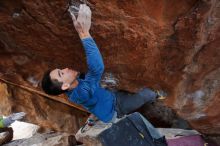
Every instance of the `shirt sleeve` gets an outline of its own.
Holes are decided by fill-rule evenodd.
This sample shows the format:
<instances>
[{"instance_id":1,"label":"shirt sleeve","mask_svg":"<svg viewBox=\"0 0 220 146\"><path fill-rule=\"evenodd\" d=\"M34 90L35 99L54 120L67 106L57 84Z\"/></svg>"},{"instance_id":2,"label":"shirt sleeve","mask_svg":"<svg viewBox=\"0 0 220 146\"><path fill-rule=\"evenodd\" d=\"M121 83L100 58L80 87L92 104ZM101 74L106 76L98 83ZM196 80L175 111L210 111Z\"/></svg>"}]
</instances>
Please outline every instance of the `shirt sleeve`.
<instances>
[{"instance_id":1,"label":"shirt sleeve","mask_svg":"<svg viewBox=\"0 0 220 146\"><path fill-rule=\"evenodd\" d=\"M85 51L87 62L88 67L88 71L86 75L86 79L91 80L99 81L100 80L102 75L104 71L104 66L102 57L98 48L93 38L89 37L88 38L82 39L82 43Z\"/></svg>"}]
</instances>

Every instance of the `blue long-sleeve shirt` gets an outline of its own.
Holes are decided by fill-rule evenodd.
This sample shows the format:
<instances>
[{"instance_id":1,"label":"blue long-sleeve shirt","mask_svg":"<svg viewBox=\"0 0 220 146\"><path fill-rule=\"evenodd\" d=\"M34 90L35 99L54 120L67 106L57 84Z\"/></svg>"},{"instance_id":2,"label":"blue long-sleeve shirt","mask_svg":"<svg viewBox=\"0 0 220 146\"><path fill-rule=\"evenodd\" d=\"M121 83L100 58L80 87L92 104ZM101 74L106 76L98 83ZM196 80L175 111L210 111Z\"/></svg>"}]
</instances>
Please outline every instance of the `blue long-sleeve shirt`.
<instances>
[{"instance_id":1,"label":"blue long-sleeve shirt","mask_svg":"<svg viewBox=\"0 0 220 146\"><path fill-rule=\"evenodd\" d=\"M69 100L77 104L79 104L92 113L102 121L107 122L111 120L114 114L115 110L114 102L115 102L115 94L105 89L100 86L100 80L102 75L104 71L104 66L103 62L102 57L96 44L94 40L90 37L88 38L82 39L82 43L84 48L87 60L88 70L87 74L85 75L85 79L82 79L78 78L78 82L79 82L78 86L72 90L67 92L68 97L69 95Z\"/></svg>"}]
</instances>

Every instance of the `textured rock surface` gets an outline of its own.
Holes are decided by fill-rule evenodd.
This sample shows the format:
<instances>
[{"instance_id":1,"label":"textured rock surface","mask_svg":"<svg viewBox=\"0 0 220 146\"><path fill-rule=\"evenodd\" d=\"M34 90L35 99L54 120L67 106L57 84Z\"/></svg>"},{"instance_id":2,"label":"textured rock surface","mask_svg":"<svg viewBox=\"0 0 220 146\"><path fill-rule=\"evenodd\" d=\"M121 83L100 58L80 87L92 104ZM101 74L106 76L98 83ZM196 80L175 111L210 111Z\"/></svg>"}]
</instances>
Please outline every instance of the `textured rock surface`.
<instances>
[{"instance_id":1,"label":"textured rock surface","mask_svg":"<svg viewBox=\"0 0 220 146\"><path fill-rule=\"evenodd\" d=\"M220 134L220 111L218 108L220 101L220 40L219 36L220 28L220 4L219 0L186 0L182 1L176 0L167 1L149 0L127 1L123 0L99 1L91 0L93 13L92 28L91 32L101 50L105 63L106 73L110 73L118 80L118 84L117 88L127 90L133 92L144 86L148 86L153 88L166 90L170 96L165 103L176 111L182 118L187 120L191 125L194 128L205 134ZM64 1L56 0L52 1L36 0L8 0L0 2L0 69L1 77L33 88L38 87L38 83L42 74L45 69L55 67L73 67L81 71L86 71L85 57L79 40L67 11L69 1L65 0ZM26 102L26 106L34 103L33 101L20 100L20 102ZM47 104L47 99L39 98L34 99L45 101L44 110ZM35 96L28 93L23 95L30 96L30 100ZM14 91L15 98L23 98L22 96L18 97ZM36 119L35 114L29 119Z\"/></svg>"},{"instance_id":2,"label":"textured rock surface","mask_svg":"<svg viewBox=\"0 0 220 146\"><path fill-rule=\"evenodd\" d=\"M42 134L37 134L30 138L17 140L11 142L7 144L4 145L6 146L19 146L17 145L24 146L75 146L77 144L76 140L74 136L66 133L46 133Z\"/></svg>"},{"instance_id":3,"label":"textured rock surface","mask_svg":"<svg viewBox=\"0 0 220 146\"><path fill-rule=\"evenodd\" d=\"M37 130L41 132L54 130L55 131L65 131L71 133L76 133L79 128L83 123L85 119L86 114L75 109L67 105L62 104L38 95L22 90L19 88L11 88L11 87L1 83L0 86L0 96L1 104L0 113L7 116L8 115L13 112L18 111L23 111L27 113L27 114L24 120L39 125L44 128Z\"/></svg>"}]
</instances>

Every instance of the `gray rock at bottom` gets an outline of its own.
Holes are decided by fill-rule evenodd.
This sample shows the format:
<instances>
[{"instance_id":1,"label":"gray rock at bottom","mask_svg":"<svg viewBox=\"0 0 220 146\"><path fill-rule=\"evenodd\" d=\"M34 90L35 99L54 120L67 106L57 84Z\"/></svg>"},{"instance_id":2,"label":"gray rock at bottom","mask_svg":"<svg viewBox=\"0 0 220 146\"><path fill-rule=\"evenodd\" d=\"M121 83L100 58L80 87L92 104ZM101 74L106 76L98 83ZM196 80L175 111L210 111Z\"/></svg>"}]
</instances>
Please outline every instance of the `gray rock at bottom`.
<instances>
[{"instance_id":1,"label":"gray rock at bottom","mask_svg":"<svg viewBox=\"0 0 220 146\"><path fill-rule=\"evenodd\" d=\"M25 139L15 140L9 143L4 145L5 146L73 146L77 145L77 143L74 135L69 134L65 133L47 133L41 134L37 133L37 134L30 138Z\"/></svg>"}]
</instances>

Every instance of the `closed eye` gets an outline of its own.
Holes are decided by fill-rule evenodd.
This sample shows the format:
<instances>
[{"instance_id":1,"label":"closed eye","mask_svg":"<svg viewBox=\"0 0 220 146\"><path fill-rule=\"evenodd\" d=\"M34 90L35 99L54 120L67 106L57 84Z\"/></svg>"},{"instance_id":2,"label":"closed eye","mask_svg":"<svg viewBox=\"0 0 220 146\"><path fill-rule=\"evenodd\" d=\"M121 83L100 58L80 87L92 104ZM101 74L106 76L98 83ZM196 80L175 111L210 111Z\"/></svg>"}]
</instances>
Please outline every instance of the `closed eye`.
<instances>
[{"instance_id":1,"label":"closed eye","mask_svg":"<svg viewBox=\"0 0 220 146\"><path fill-rule=\"evenodd\" d=\"M61 77L61 73L59 69L58 72L59 77Z\"/></svg>"}]
</instances>

